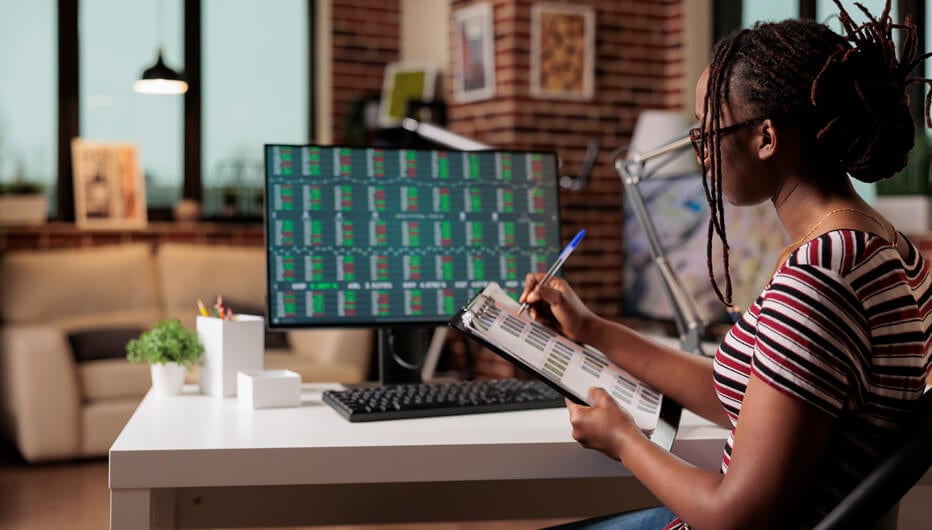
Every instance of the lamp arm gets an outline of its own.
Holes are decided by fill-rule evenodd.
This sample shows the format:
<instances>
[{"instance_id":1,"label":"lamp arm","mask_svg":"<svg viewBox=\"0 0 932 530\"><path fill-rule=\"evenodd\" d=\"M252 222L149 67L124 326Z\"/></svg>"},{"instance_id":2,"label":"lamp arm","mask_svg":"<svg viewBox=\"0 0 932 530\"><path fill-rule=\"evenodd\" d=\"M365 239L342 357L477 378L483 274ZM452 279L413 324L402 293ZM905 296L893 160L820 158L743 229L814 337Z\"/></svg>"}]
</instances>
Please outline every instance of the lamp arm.
<instances>
[{"instance_id":1,"label":"lamp arm","mask_svg":"<svg viewBox=\"0 0 932 530\"><path fill-rule=\"evenodd\" d=\"M636 218L644 230L653 260L660 274L663 286L671 304L675 323L680 337L681 347L684 351L688 351L702 355L701 340L705 325L692 299L685 290L673 269L661 245L656 228L648 212L645 201L638 184L644 177L639 173L643 171L645 157L640 161L627 161L616 158L615 167L619 173L625 193L629 200ZM673 151L669 150L654 156L658 156Z\"/></svg>"},{"instance_id":2,"label":"lamp arm","mask_svg":"<svg viewBox=\"0 0 932 530\"><path fill-rule=\"evenodd\" d=\"M402 122L402 128L429 140L449 148L467 151L491 150L492 146L455 133L444 128L409 117L405 117ZM592 140L587 148L579 175L575 177L566 175L560 177L559 183L562 188L574 191L578 191L587 185L599 151L600 145L598 140Z\"/></svg>"}]
</instances>

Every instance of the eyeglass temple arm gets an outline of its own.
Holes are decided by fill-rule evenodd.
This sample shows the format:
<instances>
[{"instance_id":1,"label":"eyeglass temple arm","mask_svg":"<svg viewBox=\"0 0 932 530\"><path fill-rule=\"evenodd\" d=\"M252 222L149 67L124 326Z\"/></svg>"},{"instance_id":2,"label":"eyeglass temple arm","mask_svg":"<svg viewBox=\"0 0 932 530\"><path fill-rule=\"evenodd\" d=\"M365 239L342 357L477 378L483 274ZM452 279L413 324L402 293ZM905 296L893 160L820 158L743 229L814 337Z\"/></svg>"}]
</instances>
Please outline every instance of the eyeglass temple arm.
<instances>
[{"instance_id":1,"label":"eyeglass temple arm","mask_svg":"<svg viewBox=\"0 0 932 530\"><path fill-rule=\"evenodd\" d=\"M688 137L684 140L679 140L650 152L630 160L618 158L613 162L620 176L624 189L635 215L645 232L653 260L660 274L665 291L670 301L675 323L680 337L681 348L686 351L704 355L701 345L701 340L705 327L693 300L686 291L674 271L660 243L658 234L638 185L644 178L644 161L667 154L690 145Z\"/></svg>"}]
</instances>

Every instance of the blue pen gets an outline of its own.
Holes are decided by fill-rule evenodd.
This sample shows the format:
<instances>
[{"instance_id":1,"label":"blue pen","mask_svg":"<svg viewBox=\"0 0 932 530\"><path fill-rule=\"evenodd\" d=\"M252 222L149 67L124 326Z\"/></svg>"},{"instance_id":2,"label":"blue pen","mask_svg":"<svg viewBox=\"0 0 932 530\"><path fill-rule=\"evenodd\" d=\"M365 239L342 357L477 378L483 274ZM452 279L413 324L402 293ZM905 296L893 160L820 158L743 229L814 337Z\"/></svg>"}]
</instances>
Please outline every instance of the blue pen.
<instances>
[{"instance_id":1,"label":"blue pen","mask_svg":"<svg viewBox=\"0 0 932 530\"><path fill-rule=\"evenodd\" d=\"M578 233L564 249L542 279L537 285L546 284L561 267L576 248L586 234L586 230L582 229ZM516 314L519 315L527 308L528 303L524 301Z\"/></svg>"}]
</instances>

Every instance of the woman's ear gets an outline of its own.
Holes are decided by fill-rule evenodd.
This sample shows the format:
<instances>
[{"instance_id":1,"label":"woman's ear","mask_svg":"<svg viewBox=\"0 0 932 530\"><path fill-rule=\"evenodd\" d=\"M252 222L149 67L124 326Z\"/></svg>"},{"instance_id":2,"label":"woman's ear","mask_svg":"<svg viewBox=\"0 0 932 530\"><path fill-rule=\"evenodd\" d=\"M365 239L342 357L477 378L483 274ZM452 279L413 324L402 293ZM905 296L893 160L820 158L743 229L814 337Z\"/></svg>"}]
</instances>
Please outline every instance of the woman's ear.
<instances>
[{"instance_id":1,"label":"woman's ear","mask_svg":"<svg viewBox=\"0 0 932 530\"><path fill-rule=\"evenodd\" d=\"M778 143L778 132L775 128L772 120L766 118L758 128L758 134L756 137L758 158L761 160L767 160L774 156Z\"/></svg>"}]
</instances>

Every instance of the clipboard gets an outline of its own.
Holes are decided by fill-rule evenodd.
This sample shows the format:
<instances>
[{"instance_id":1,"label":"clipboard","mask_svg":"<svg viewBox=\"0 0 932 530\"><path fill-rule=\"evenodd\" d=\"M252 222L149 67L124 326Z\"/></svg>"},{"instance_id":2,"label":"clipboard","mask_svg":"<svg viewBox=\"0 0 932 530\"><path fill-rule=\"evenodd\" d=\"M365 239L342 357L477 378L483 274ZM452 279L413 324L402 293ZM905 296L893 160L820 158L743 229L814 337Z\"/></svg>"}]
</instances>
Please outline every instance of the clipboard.
<instances>
[{"instance_id":1,"label":"clipboard","mask_svg":"<svg viewBox=\"0 0 932 530\"><path fill-rule=\"evenodd\" d=\"M530 318L527 314L517 315L519 305L504 292L496 283L492 282L452 317L448 324L507 360L529 372L577 404L588 405L588 389L592 386L600 386L606 389L619 405L630 413L641 428L654 443L668 450L672 447L681 415L681 407L671 399L665 397L610 361L604 354L589 345L576 343Z\"/></svg>"}]
</instances>

